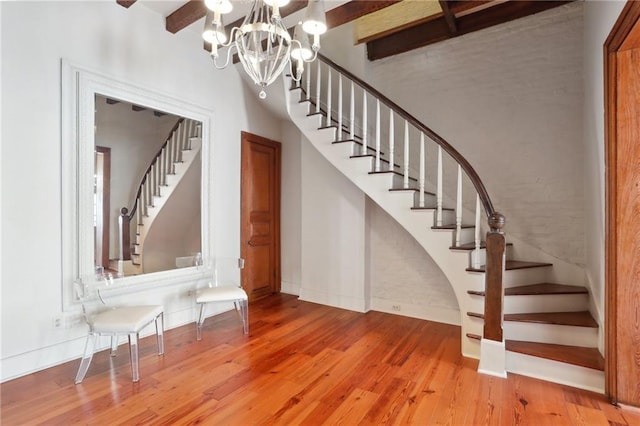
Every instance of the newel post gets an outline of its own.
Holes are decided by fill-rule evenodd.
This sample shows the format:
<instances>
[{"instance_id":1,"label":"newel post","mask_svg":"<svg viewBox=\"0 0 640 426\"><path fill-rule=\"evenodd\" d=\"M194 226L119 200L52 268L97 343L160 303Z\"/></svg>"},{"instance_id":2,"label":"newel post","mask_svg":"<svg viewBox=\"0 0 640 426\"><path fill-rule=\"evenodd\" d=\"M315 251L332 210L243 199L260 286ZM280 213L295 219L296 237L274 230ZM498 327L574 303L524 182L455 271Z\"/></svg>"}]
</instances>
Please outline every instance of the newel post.
<instances>
[{"instance_id":1,"label":"newel post","mask_svg":"<svg viewBox=\"0 0 640 426\"><path fill-rule=\"evenodd\" d=\"M130 223L131 219L128 214L128 210L125 206L121 210L121 214L119 217L120 248L120 260L130 260L131 258L130 229Z\"/></svg>"},{"instance_id":2,"label":"newel post","mask_svg":"<svg viewBox=\"0 0 640 426\"><path fill-rule=\"evenodd\" d=\"M486 236L485 298L484 309L484 324L483 337L481 343L481 355L478 371L487 374L506 378L506 351L503 336L503 279L505 267L505 251L506 245L505 236L502 230L505 224L505 217L496 211L489 217L488 222L490 229Z\"/></svg>"}]
</instances>

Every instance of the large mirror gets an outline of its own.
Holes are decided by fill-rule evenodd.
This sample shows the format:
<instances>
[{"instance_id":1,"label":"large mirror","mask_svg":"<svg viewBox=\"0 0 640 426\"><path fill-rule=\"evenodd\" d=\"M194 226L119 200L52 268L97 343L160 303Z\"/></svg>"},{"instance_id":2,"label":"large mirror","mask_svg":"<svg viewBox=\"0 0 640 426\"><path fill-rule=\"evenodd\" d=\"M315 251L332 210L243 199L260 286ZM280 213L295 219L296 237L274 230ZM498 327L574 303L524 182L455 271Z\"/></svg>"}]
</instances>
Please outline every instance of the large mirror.
<instances>
[{"instance_id":1,"label":"large mirror","mask_svg":"<svg viewBox=\"0 0 640 426\"><path fill-rule=\"evenodd\" d=\"M74 303L73 282L79 278L85 280L103 271L118 277L117 284L123 291L190 282L202 276L197 260L210 256L210 191L212 174L210 170L211 148L209 143L211 112L184 102L74 65L62 60L62 156L63 288L65 308Z\"/></svg>"}]
</instances>

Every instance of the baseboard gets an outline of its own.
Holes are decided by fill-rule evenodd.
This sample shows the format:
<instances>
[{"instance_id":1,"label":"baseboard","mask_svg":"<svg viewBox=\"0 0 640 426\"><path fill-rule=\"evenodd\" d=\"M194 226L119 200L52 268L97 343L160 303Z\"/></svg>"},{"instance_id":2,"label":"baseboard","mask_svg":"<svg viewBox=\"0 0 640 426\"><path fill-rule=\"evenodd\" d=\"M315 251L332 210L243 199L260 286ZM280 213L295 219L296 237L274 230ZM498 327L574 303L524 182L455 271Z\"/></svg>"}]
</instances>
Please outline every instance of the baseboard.
<instances>
[{"instance_id":1,"label":"baseboard","mask_svg":"<svg viewBox=\"0 0 640 426\"><path fill-rule=\"evenodd\" d=\"M399 315L426 320L460 326L461 322L460 311L458 310L433 307L415 304L411 304L383 299L375 298L371 298L371 310Z\"/></svg>"},{"instance_id":2,"label":"baseboard","mask_svg":"<svg viewBox=\"0 0 640 426\"><path fill-rule=\"evenodd\" d=\"M299 296L300 300L321 304L338 308L350 310L358 312L366 312L366 307L367 305L364 297L360 298L349 296L326 293L307 288L301 287Z\"/></svg>"}]
</instances>

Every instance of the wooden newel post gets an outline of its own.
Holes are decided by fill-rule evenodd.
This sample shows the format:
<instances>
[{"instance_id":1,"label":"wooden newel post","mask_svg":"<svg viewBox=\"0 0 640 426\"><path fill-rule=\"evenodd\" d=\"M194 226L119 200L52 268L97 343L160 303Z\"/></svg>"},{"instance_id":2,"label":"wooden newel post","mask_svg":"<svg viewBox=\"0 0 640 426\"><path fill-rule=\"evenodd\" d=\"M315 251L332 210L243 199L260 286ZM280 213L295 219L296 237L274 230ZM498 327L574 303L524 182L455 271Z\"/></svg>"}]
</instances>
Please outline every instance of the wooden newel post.
<instances>
[{"instance_id":1,"label":"wooden newel post","mask_svg":"<svg viewBox=\"0 0 640 426\"><path fill-rule=\"evenodd\" d=\"M130 223L131 219L128 214L128 210L125 206L121 210L121 214L119 217L120 246L120 260L130 260L131 258L130 229Z\"/></svg>"},{"instance_id":2,"label":"wooden newel post","mask_svg":"<svg viewBox=\"0 0 640 426\"><path fill-rule=\"evenodd\" d=\"M486 268L485 299L484 322L483 338L495 341L502 342L503 338L502 320L503 318L503 279L505 264L505 250L506 246L505 237L502 229L505 224L505 217L501 214L496 212L490 216L488 221L490 229L486 237Z\"/></svg>"}]
</instances>

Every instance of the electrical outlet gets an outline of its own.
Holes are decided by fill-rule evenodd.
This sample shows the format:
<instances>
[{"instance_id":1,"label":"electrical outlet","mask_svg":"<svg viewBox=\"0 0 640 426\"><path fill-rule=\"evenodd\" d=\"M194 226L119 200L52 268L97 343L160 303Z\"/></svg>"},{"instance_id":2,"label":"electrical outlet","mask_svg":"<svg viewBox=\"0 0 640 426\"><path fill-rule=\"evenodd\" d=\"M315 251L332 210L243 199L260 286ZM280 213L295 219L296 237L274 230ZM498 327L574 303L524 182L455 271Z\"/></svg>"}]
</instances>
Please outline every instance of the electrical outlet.
<instances>
[{"instance_id":1,"label":"electrical outlet","mask_svg":"<svg viewBox=\"0 0 640 426\"><path fill-rule=\"evenodd\" d=\"M401 305L397 304L393 304L395 305L392 305L392 310L395 311L401 311Z\"/></svg>"}]
</instances>

